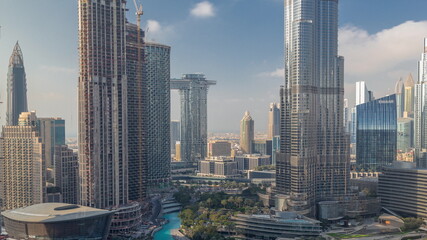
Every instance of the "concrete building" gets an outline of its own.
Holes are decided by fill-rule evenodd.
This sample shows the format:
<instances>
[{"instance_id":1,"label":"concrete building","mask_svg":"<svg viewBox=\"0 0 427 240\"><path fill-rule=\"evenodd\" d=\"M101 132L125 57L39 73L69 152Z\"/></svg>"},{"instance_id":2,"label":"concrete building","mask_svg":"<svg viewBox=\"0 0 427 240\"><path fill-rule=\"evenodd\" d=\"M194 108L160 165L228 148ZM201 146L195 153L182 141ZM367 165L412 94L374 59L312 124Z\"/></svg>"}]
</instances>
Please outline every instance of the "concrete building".
<instances>
[{"instance_id":1,"label":"concrete building","mask_svg":"<svg viewBox=\"0 0 427 240\"><path fill-rule=\"evenodd\" d=\"M280 104L276 103L270 103L269 111L268 116L268 123L267 138L268 140L272 140L274 136L279 136L280 134Z\"/></svg>"},{"instance_id":2,"label":"concrete building","mask_svg":"<svg viewBox=\"0 0 427 240\"><path fill-rule=\"evenodd\" d=\"M272 140L254 140L252 143L252 153L254 154L269 155L271 158L273 149L272 144Z\"/></svg>"},{"instance_id":3,"label":"concrete building","mask_svg":"<svg viewBox=\"0 0 427 240\"><path fill-rule=\"evenodd\" d=\"M356 163L360 169L379 171L384 167L389 166L396 160L397 144L397 124L396 101L395 94L371 101L357 106L357 141L356 146L357 150L356 155Z\"/></svg>"},{"instance_id":4,"label":"concrete building","mask_svg":"<svg viewBox=\"0 0 427 240\"><path fill-rule=\"evenodd\" d=\"M126 0L91 1L79 0L78 5L79 64L80 72L78 83L78 89L79 157L81 186L80 191L80 203L85 206L104 208L126 204L129 198L129 188L133 187L128 176L128 124L127 120L128 112L128 85L126 73L126 38L125 34L126 24ZM105 34L97 34L101 31Z\"/></svg>"},{"instance_id":5,"label":"concrete building","mask_svg":"<svg viewBox=\"0 0 427 240\"><path fill-rule=\"evenodd\" d=\"M9 236L14 239L84 239L103 240L107 239L110 226L111 218L115 211L110 211L75 205L59 203L44 203L2 212L4 220L5 229Z\"/></svg>"},{"instance_id":6,"label":"concrete building","mask_svg":"<svg viewBox=\"0 0 427 240\"><path fill-rule=\"evenodd\" d=\"M177 141L175 146L176 148L175 160L178 161L182 161L181 154L181 145L180 141Z\"/></svg>"},{"instance_id":7,"label":"concrete building","mask_svg":"<svg viewBox=\"0 0 427 240\"><path fill-rule=\"evenodd\" d=\"M238 175L237 172L237 164L234 160L234 159L226 157L211 157L213 158L208 158L199 162L199 173L196 175L203 176L207 176L224 178L235 177Z\"/></svg>"},{"instance_id":8,"label":"concrete building","mask_svg":"<svg viewBox=\"0 0 427 240\"><path fill-rule=\"evenodd\" d=\"M245 154L251 154L252 152L252 144L254 140L254 121L250 115L249 111L246 111L245 114L240 123L240 145L241 151Z\"/></svg>"},{"instance_id":9,"label":"concrete building","mask_svg":"<svg viewBox=\"0 0 427 240\"><path fill-rule=\"evenodd\" d=\"M271 165L271 160L269 155L253 154L245 154L241 156L235 156L235 160L237 163L237 169L241 171L252 170L256 169L258 166L262 166Z\"/></svg>"},{"instance_id":10,"label":"concrete building","mask_svg":"<svg viewBox=\"0 0 427 240\"><path fill-rule=\"evenodd\" d=\"M285 80L284 85L281 89L281 147L276 166L276 189L278 194L288 196L288 210L297 212L301 214L314 216L316 211L316 202L326 199L344 196L347 192L347 187L349 179L349 158L348 143L343 124L344 92L344 58L338 55L338 1L322 1L286 0L284 9L285 63Z\"/></svg>"},{"instance_id":11,"label":"concrete building","mask_svg":"<svg viewBox=\"0 0 427 240\"><path fill-rule=\"evenodd\" d=\"M414 88L415 84L411 73L409 75L405 81L404 86L404 99L405 97L404 106L404 117L414 117Z\"/></svg>"},{"instance_id":12,"label":"concrete building","mask_svg":"<svg viewBox=\"0 0 427 240\"><path fill-rule=\"evenodd\" d=\"M2 136L0 139L0 203L2 203L1 209L6 210L29 206L35 204L46 202L46 165L44 157L44 146L36 125L37 119L35 112L25 112L20 115L19 121L19 126L4 126L2 130Z\"/></svg>"},{"instance_id":13,"label":"concrete building","mask_svg":"<svg viewBox=\"0 0 427 240\"><path fill-rule=\"evenodd\" d=\"M346 133L350 133L350 126L351 122L350 117L350 110L349 106L348 99L344 99L344 112L343 116L344 126Z\"/></svg>"},{"instance_id":14,"label":"concrete building","mask_svg":"<svg viewBox=\"0 0 427 240\"><path fill-rule=\"evenodd\" d=\"M231 143L228 141L222 141L218 140L216 141L212 141L208 143L208 155L209 157L228 156L228 157L231 156Z\"/></svg>"},{"instance_id":15,"label":"concrete building","mask_svg":"<svg viewBox=\"0 0 427 240\"><path fill-rule=\"evenodd\" d=\"M216 85L216 81L207 80L204 74L183 74L181 79L171 79L171 89L179 90L181 105L181 140L180 138L181 146L181 160L188 162L196 162L205 159L207 151L207 98L208 88L211 86Z\"/></svg>"},{"instance_id":16,"label":"concrete building","mask_svg":"<svg viewBox=\"0 0 427 240\"><path fill-rule=\"evenodd\" d=\"M397 121L397 151L403 153L410 151L413 147L413 143L414 135L413 133L414 129L414 122L412 118L398 118Z\"/></svg>"},{"instance_id":17,"label":"concrete building","mask_svg":"<svg viewBox=\"0 0 427 240\"><path fill-rule=\"evenodd\" d=\"M395 88L396 99L396 103L398 118L402 118L404 110L405 102L404 91L405 93L404 83L401 77L396 83Z\"/></svg>"},{"instance_id":18,"label":"concrete building","mask_svg":"<svg viewBox=\"0 0 427 240\"><path fill-rule=\"evenodd\" d=\"M145 43L144 47L145 59L143 65L144 69L143 74L143 78L145 82L144 87L148 88L147 105L143 108L147 110L143 114L147 115L144 122L146 131L145 138L147 148L147 181L148 187L153 188L168 186L170 181L170 164L171 160L170 141L171 140L170 129L170 46L156 43Z\"/></svg>"},{"instance_id":19,"label":"concrete building","mask_svg":"<svg viewBox=\"0 0 427 240\"><path fill-rule=\"evenodd\" d=\"M62 198L62 203L76 204L78 203L79 191L79 184L78 157L76 153L66 145L56 145L55 150L55 186L59 187Z\"/></svg>"},{"instance_id":20,"label":"concrete building","mask_svg":"<svg viewBox=\"0 0 427 240\"><path fill-rule=\"evenodd\" d=\"M281 238L287 238L316 237L322 232L320 222L291 212L276 212L276 215L252 215L238 214L230 218L235 224L235 228L239 230L247 239L264 239L273 240Z\"/></svg>"},{"instance_id":21,"label":"concrete building","mask_svg":"<svg viewBox=\"0 0 427 240\"><path fill-rule=\"evenodd\" d=\"M65 145L65 120L58 118L38 118L38 123L37 123L43 143L45 146L45 152L46 168L54 168L54 160L56 145Z\"/></svg>"},{"instance_id":22,"label":"concrete building","mask_svg":"<svg viewBox=\"0 0 427 240\"><path fill-rule=\"evenodd\" d=\"M409 216L425 218L427 217L427 202L423 200L427 198L427 169L416 169L414 163L402 162L399 166L395 166L384 169L382 174L379 176L378 195L380 198L382 207L386 208L403 216Z\"/></svg>"},{"instance_id":23,"label":"concrete building","mask_svg":"<svg viewBox=\"0 0 427 240\"><path fill-rule=\"evenodd\" d=\"M171 121L170 126L171 130L170 136L171 134L171 152L174 154L176 154L176 142L179 141L180 141L180 129L181 131L180 122L178 121Z\"/></svg>"},{"instance_id":24,"label":"concrete building","mask_svg":"<svg viewBox=\"0 0 427 240\"><path fill-rule=\"evenodd\" d=\"M23 55L20 47L17 41L14 48L11 56L9 60L8 72L7 77L7 98L6 121L6 125L13 126L18 125L18 121L19 115L23 112L28 112L27 97L27 90L26 75L24 66Z\"/></svg>"}]
</instances>

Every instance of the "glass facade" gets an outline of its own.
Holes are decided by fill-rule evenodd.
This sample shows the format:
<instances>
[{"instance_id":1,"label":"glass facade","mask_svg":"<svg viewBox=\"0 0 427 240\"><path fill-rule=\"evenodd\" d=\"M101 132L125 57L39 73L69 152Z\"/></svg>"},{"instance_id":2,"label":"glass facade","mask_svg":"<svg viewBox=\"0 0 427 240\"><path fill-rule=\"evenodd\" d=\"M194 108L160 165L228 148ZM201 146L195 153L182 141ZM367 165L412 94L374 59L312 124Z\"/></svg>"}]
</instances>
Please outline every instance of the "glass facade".
<instances>
[{"instance_id":1,"label":"glass facade","mask_svg":"<svg viewBox=\"0 0 427 240\"><path fill-rule=\"evenodd\" d=\"M16 43L9 61L9 66L7 78L7 108L6 117L7 125L11 126L14 125L18 125L18 119L21 112L28 112L27 99L26 77L23 59L23 55L20 47L18 43Z\"/></svg>"},{"instance_id":2,"label":"glass facade","mask_svg":"<svg viewBox=\"0 0 427 240\"><path fill-rule=\"evenodd\" d=\"M381 170L384 166L389 166L396 160L397 142L397 120L396 95L394 94L373 101L358 105L357 108L357 142L356 146L357 166L366 170Z\"/></svg>"}]
</instances>

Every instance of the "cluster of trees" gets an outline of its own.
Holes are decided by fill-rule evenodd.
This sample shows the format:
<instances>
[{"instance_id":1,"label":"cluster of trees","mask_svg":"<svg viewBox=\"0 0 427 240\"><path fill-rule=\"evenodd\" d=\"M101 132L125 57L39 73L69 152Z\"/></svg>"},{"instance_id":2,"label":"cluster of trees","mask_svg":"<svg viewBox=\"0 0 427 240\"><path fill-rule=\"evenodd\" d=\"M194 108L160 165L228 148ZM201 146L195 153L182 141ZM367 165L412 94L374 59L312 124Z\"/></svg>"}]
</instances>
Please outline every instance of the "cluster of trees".
<instances>
[{"instance_id":1,"label":"cluster of trees","mask_svg":"<svg viewBox=\"0 0 427 240\"><path fill-rule=\"evenodd\" d=\"M234 229L234 223L229 219L234 215L238 213L244 213L249 214L265 212L269 211L268 207L263 209L261 201L260 203L257 198L245 198L242 196L230 196L221 191L216 193L205 193L200 195L200 200L194 204L188 205L185 209L180 212L179 216L181 220L181 224L184 230L186 235L192 239L226 239L221 235L217 233L218 229L228 232L232 232Z\"/></svg>"},{"instance_id":2,"label":"cluster of trees","mask_svg":"<svg viewBox=\"0 0 427 240\"><path fill-rule=\"evenodd\" d=\"M261 165L263 166L259 166L255 168L255 170L260 171L270 170L274 170L276 169L274 165Z\"/></svg>"},{"instance_id":3,"label":"cluster of trees","mask_svg":"<svg viewBox=\"0 0 427 240\"><path fill-rule=\"evenodd\" d=\"M404 226L400 228L403 232L407 232L415 230L419 228L420 228L423 223L423 219L419 218L405 218L403 219L404 223Z\"/></svg>"},{"instance_id":4,"label":"cluster of trees","mask_svg":"<svg viewBox=\"0 0 427 240\"><path fill-rule=\"evenodd\" d=\"M184 206L186 206L189 204L190 204L192 197L195 193L194 189L189 187L181 186L178 188L178 192L174 193L173 197L174 195L175 200Z\"/></svg>"}]
</instances>

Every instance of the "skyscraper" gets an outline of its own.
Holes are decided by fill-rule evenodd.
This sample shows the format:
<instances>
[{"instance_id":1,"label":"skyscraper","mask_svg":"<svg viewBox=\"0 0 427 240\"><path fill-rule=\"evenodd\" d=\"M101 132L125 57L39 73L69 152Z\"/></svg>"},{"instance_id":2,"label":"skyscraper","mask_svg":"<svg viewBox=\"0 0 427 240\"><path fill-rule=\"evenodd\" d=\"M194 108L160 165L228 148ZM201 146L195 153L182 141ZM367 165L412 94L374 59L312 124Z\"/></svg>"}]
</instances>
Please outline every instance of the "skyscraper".
<instances>
[{"instance_id":1,"label":"skyscraper","mask_svg":"<svg viewBox=\"0 0 427 240\"><path fill-rule=\"evenodd\" d=\"M366 83L363 81L358 81L360 82L356 82L356 105L362 104L369 101L369 92L367 88Z\"/></svg>"},{"instance_id":2,"label":"skyscraper","mask_svg":"<svg viewBox=\"0 0 427 240\"><path fill-rule=\"evenodd\" d=\"M79 54L80 70L78 88L79 108L79 157L80 189L80 201L82 205L100 208L122 205L128 203L128 152L127 93L128 89L126 71L125 19L126 5L126 0L107 0L103 1L79 0L78 5L79 26L78 30L79 38Z\"/></svg>"},{"instance_id":3,"label":"skyscraper","mask_svg":"<svg viewBox=\"0 0 427 240\"><path fill-rule=\"evenodd\" d=\"M147 102L148 106L146 106L147 111L142 114L147 114L146 121L142 124L146 124L145 142L147 140L147 183L149 187L157 187L163 185L168 184L170 180L170 164L171 160L170 141L170 46L156 43L145 43L144 78L145 85L149 90L147 93Z\"/></svg>"},{"instance_id":4,"label":"skyscraper","mask_svg":"<svg viewBox=\"0 0 427 240\"><path fill-rule=\"evenodd\" d=\"M6 124L10 126L13 125L18 125L18 120L20 113L28 111L27 100L27 96L26 77L22 51L17 41L9 61L9 65L7 79L7 105L6 120Z\"/></svg>"},{"instance_id":5,"label":"skyscraper","mask_svg":"<svg viewBox=\"0 0 427 240\"><path fill-rule=\"evenodd\" d=\"M37 119L35 112L22 112L18 120L20 126L4 126L0 140L0 204L2 203L1 209L6 210L29 206L35 204L46 202L46 169L43 152L44 147L36 125Z\"/></svg>"},{"instance_id":6,"label":"skyscraper","mask_svg":"<svg viewBox=\"0 0 427 240\"><path fill-rule=\"evenodd\" d=\"M181 157L182 161L191 162L195 162L201 159L205 159L207 151L207 97L209 86L216 85L216 81L207 80L204 74L183 74L181 79L171 79L171 89L179 90L181 105L181 133L180 131L181 137L180 141Z\"/></svg>"},{"instance_id":7,"label":"skyscraper","mask_svg":"<svg viewBox=\"0 0 427 240\"><path fill-rule=\"evenodd\" d=\"M275 103L271 103L269 108L268 119L268 126L267 139L272 140L274 136L279 136L280 134L280 104Z\"/></svg>"},{"instance_id":8,"label":"skyscraper","mask_svg":"<svg viewBox=\"0 0 427 240\"><path fill-rule=\"evenodd\" d=\"M414 115L414 86L415 84L413 79L412 74L409 74L404 84L404 99L405 97L404 106L404 117L413 117Z\"/></svg>"},{"instance_id":9,"label":"skyscraper","mask_svg":"<svg viewBox=\"0 0 427 240\"><path fill-rule=\"evenodd\" d=\"M424 50L421 56L421 59L418 64L418 81L415 86L414 97L415 102L414 107L414 143L415 151L417 162L417 166L425 168L427 167L426 155L427 157L427 37L424 41ZM405 95L406 93L406 84L405 86ZM406 100L406 94L405 97Z\"/></svg>"},{"instance_id":10,"label":"skyscraper","mask_svg":"<svg viewBox=\"0 0 427 240\"><path fill-rule=\"evenodd\" d=\"M366 170L380 171L385 167L390 166L396 160L397 142L397 124L396 101L395 94L384 97L357 106L357 127L356 162L359 167Z\"/></svg>"},{"instance_id":11,"label":"skyscraper","mask_svg":"<svg viewBox=\"0 0 427 240\"><path fill-rule=\"evenodd\" d=\"M250 115L251 114L247 111L246 111L244 116L241 121L240 126L240 147L243 153L248 154L252 153L252 144L254 140L254 121Z\"/></svg>"},{"instance_id":12,"label":"skyscraper","mask_svg":"<svg viewBox=\"0 0 427 240\"><path fill-rule=\"evenodd\" d=\"M40 136L45 146L45 159L47 168L54 168L55 146L57 145L62 146L60 145L65 145L65 120L58 118L38 118L37 121L38 128L40 132Z\"/></svg>"},{"instance_id":13,"label":"skyscraper","mask_svg":"<svg viewBox=\"0 0 427 240\"><path fill-rule=\"evenodd\" d=\"M397 110L398 118L402 118L403 116L405 99L404 97L404 93L405 89L404 88L404 84L402 78L400 78L396 83L395 87L396 101Z\"/></svg>"},{"instance_id":14,"label":"skyscraper","mask_svg":"<svg viewBox=\"0 0 427 240\"><path fill-rule=\"evenodd\" d=\"M277 193L286 199L286 209L308 215L315 215L315 202L326 199L343 196L346 192L349 179L349 165L348 142L345 136L343 123L344 85L343 73L344 67L344 59L338 55L338 0L285 0L284 14L285 24L285 83L281 90L281 130L281 149L277 159L276 172L276 179Z\"/></svg>"},{"instance_id":15,"label":"skyscraper","mask_svg":"<svg viewBox=\"0 0 427 240\"><path fill-rule=\"evenodd\" d=\"M350 110L348 102L348 99L344 99L344 115L343 119L344 123L343 122L346 133L350 133L350 126L351 122L350 117Z\"/></svg>"},{"instance_id":16,"label":"skyscraper","mask_svg":"<svg viewBox=\"0 0 427 240\"><path fill-rule=\"evenodd\" d=\"M66 145L55 145L55 186L60 187L62 196L63 203L76 204L78 203L79 177L78 174L78 158L76 153Z\"/></svg>"},{"instance_id":17,"label":"skyscraper","mask_svg":"<svg viewBox=\"0 0 427 240\"><path fill-rule=\"evenodd\" d=\"M175 155L176 151L175 148L177 140L178 141L180 141L180 130L181 130L180 126L180 122L175 120L176 121L171 121L170 129L171 133L170 132L171 138L171 150Z\"/></svg>"}]
</instances>

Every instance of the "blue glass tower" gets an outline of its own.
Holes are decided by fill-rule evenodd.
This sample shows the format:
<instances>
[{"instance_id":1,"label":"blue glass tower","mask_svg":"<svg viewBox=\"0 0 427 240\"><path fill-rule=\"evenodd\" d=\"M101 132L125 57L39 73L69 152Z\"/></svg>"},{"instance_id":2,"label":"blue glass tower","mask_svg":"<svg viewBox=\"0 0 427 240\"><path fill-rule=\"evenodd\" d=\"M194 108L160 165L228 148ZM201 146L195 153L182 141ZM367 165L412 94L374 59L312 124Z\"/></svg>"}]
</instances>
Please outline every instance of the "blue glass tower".
<instances>
[{"instance_id":1,"label":"blue glass tower","mask_svg":"<svg viewBox=\"0 0 427 240\"><path fill-rule=\"evenodd\" d=\"M9 66L7 78L7 106L6 121L8 126L18 125L19 114L23 112L28 112L27 100L27 96L26 77L23 59L23 55L20 47L17 41L9 61Z\"/></svg>"},{"instance_id":2,"label":"blue glass tower","mask_svg":"<svg viewBox=\"0 0 427 240\"><path fill-rule=\"evenodd\" d=\"M396 95L394 94L362 104L357 106L357 142L356 146L357 166L366 170L381 170L383 167L390 166L396 158L397 144L397 118Z\"/></svg>"}]
</instances>

